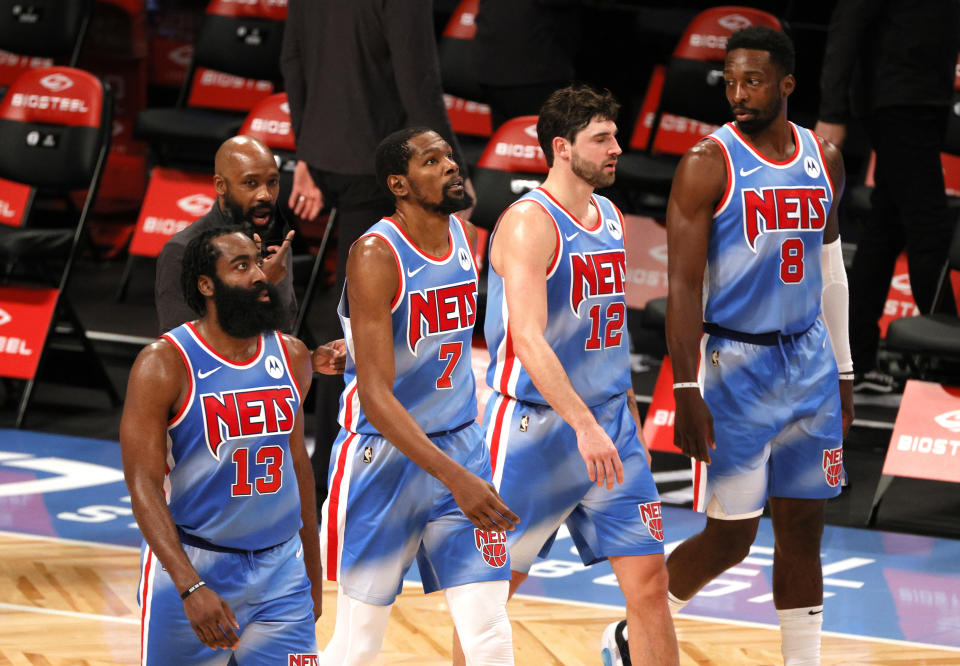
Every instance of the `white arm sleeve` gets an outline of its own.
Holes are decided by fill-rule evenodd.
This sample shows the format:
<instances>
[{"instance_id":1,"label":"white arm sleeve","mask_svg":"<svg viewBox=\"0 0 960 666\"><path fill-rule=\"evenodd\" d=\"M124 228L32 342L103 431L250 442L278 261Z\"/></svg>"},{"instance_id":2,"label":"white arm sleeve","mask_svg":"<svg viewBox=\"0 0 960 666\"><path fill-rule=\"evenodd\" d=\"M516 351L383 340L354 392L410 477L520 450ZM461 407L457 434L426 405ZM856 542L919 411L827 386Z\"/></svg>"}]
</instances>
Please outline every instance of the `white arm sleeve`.
<instances>
[{"instance_id":1,"label":"white arm sleeve","mask_svg":"<svg viewBox=\"0 0 960 666\"><path fill-rule=\"evenodd\" d=\"M821 256L822 286L821 304L822 316L830 337L840 374L853 372L853 365L850 347L848 317L848 308L849 300L847 279L842 256L841 243L839 236L833 243L823 245Z\"/></svg>"}]
</instances>

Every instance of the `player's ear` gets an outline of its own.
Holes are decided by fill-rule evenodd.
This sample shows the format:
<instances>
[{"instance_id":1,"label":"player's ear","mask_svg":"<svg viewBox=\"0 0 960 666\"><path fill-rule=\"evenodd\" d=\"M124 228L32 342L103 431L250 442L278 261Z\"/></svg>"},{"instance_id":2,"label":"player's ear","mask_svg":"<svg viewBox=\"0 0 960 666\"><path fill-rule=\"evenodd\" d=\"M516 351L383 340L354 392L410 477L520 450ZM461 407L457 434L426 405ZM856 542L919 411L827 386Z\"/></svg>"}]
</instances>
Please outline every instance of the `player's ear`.
<instances>
[{"instance_id":1,"label":"player's ear","mask_svg":"<svg viewBox=\"0 0 960 666\"><path fill-rule=\"evenodd\" d=\"M215 190L219 196L225 196L227 188L226 180L219 174L214 174L214 180Z\"/></svg>"},{"instance_id":2,"label":"player's ear","mask_svg":"<svg viewBox=\"0 0 960 666\"><path fill-rule=\"evenodd\" d=\"M554 137L552 143L553 150L555 158L570 159L571 146L569 141L562 137Z\"/></svg>"},{"instance_id":3,"label":"player's ear","mask_svg":"<svg viewBox=\"0 0 960 666\"><path fill-rule=\"evenodd\" d=\"M794 90L796 86L796 82L795 78L792 74L788 74L781 79L780 84L780 89L781 97L784 98L788 97Z\"/></svg>"},{"instance_id":4,"label":"player's ear","mask_svg":"<svg viewBox=\"0 0 960 666\"><path fill-rule=\"evenodd\" d=\"M393 193L395 197L400 198L406 196L408 193L408 183L406 177L398 174L388 176L387 181L387 188Z\"/></svg>"},{"instance_id":5,"label":"player's ear","mask_svg":"<svg viewBox=\"0 0 960 666\"><path fill-rule=\"evenodd\" d=\"M209 276L203 275L198 276L197 286L198 290L203 297L212 297L214 293L214 288L213 281Z\"/></svg>"}]
</instances>

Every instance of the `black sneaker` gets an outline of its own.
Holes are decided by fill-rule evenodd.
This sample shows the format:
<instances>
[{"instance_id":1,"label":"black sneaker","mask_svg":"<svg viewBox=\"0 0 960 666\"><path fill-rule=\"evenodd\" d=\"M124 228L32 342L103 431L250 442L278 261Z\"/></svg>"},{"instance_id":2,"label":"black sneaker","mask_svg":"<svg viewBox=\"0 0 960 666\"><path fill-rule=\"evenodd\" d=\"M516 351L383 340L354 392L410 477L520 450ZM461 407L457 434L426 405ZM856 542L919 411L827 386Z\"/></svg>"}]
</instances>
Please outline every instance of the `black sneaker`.
<instances>
[{"instance_id":1,"label":"black sneaker","mask_svg":"<svg viewBox=\"0 0 960 666\"><path fill-rule=\"evenodd\" d=\"M903 387L893 376L876 370L872 370L865 373L856 373L854 377L853 389L854 393L864 395L881 395L902 393Z\"/></svg>"}]
</instances>

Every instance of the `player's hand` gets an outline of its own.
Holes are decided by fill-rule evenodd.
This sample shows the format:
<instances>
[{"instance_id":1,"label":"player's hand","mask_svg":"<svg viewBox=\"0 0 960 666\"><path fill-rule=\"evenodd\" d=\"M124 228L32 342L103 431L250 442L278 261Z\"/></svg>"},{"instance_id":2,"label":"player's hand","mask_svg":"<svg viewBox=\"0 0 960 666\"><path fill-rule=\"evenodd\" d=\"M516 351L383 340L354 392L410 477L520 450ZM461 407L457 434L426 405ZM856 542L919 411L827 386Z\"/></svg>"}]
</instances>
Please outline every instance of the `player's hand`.
<instances>
[{"instance_id":1,"label":"player's hand","mask_svg":"<svg viewBox=\"0 0 960 666\"><path fill-rule=\"evenodd\" d=\"M815 126L814 133L821 138L826 140L835 145L838 149L842 148L846 135L846 125L842 123L837 123L818 121Z\"/></svg>"},{"instance_id":2,"label":"player's hand","mask_svg":"<svg viewBox=\"0 0 960 666\"><path fill-rule=\"evenodd\" d=\"M583 431L576 432L578 449L586 465L588 476L591 482L595 482L598 487L605 484L608 489L612 489L616 483L623 484L624 480L622 463L617 450L612 441L603 428L595 422Z\"/></svg>"},{"instance_id":3,"label":"player's hand","mask_svg":"<svg viewBox=\"0 0 960 666\"><path fill-rule=\"evenodd\" d=\"M279 284L287 275L287 257L290 253L292 240L296 232L290 229L280 246L269 246L265 249L261 248L262 242L259 234L254 234L254 240L261 251L263 259L262 271L270 282L275 285Z\"/></svg>"},{"instance_id":4,"label":"player's hand","mask_svg":"<svg viewBox=\"0 0 960 666\"><path fill-rule=\"evenodd\" d=\"M322 586L319 582L323 579L322 575L317 579L318 583L317 585L311 585L311 595L313 602L314 623L321 617L322 613L323 600L322 597Z\"/></svg>"},{"instance_id":5,"label":"player's hand","mask_svg":"<svg viewBox=\"0 0 960 666\"><path fill-rule=\"evenodd\" d=\"M684 454L696 460L710 464L711 460L709 450L716 447L712 416L699 391L695 389L682 389L675 392L676 403L675 434L674 443Z\"/></svg>"},{"instance_id":6,"label":"player's hand","mask_svg":"<svg viewBox=\"0 0 960 666\"><path fill-rule=\"evenodd\" d=\"M183 602L186 616L197 636L205 645L213 649L233 649L239 642L239 638L235 631L239 626L232 611L227 603L215 592L210 587L204 586L189 595Z\"/></svg>"},{"instance_id":7,"label":"player's hand","mask_svg":"<svg viewBox=\"0 0 960 666\"><path fill-rule=\"evenodd\" d=\"M849 380L839 380L839 388L841 401L842 419L842 436L845 441L849 430L854 420L855 416L853 396L853 379Z\"/></svg>"},{"instance_id":8,"label":"player's hand","mask_svg":"<svg viewBox=\"0 0 960 666\"><path fill-rule=\"evenodd\" d=\"M298 160L295 167L291 192L288 202L289 207L295 215L304 220L312 221L316 219L323 207L324 200L321 190L316 186L304 161Z\"/></svg>"},{"instance_id":9,"label":"player's hand","mask_svg":"<svg viewBox=\"0 0 960 666\"><path fill-rule=\"evenodd\" d=\"M448 485L454 500L469 520L477 527L485 531L512 531L520 518L507 507L492 484L464 469L460 468L455 477Z\"/></svg>"},{"instance_id":10,"label":"player's hand","mask_svg":"<svg viewBox=\"0 0 960 666\"><path fill-rule=\"evenodd\" d=\"M343 374L345 369L346 357L346 348L344 339L338 339L329 342L316 348L311 355L312 361L313 371L319 373L329 375L334 375Z\"/></svg>"}]
</instances>

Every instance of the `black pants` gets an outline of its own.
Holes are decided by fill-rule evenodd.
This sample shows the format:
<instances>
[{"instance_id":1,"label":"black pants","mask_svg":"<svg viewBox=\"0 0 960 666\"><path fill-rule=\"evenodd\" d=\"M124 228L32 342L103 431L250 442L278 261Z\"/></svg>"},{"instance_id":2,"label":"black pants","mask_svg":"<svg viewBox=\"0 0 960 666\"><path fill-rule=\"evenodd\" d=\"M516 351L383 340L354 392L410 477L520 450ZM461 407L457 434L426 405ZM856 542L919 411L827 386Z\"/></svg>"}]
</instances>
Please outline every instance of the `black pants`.
<instances>
[{"instance_id":1,"label":"black pants","mask_svg":"<svg viewBox=\"0 0 960 666\"><path fill-rule=\"evenodd\" d=\"M310 169L314 180L323 193L325 205L336 207L337 251L337 277L335 292L338 296L342 293L345 276L346 261L350 247L366 230L381 218L392 214L395 208L394 203L379 187L373 175L346 175ZM343 378L339 376L315 375L313 384L316 403L316 445L311 460L317 487L318 508L326 497L328 469L331 449L339 431L337 420L339 398L344 388ZM343 333L336 311L332 310L323 317L323 329L315 332L316 339L323 341L342 337Z\"/></svg>"},{"instance_id":2,"label":"black pants","mask_svg":"<svg viewBox=\"0 0 960 666\"><path fill-rule=\"evenodd\" d=\"M850 316L852 356L856 372L867 372L875 367L879 336L878 320L882 315L897 257L906 247L912 291L921 313L930 313L940 272L947 258L954 222L948 211L940 158L948 116L947 107L890 107L876 110L869 119L867 128L876 157L875 180L871 214L859 237L850 280ZM953 298L947 289L947 297L941 305L941 311L954 311Z\"/></svg>"}]
</instances>

